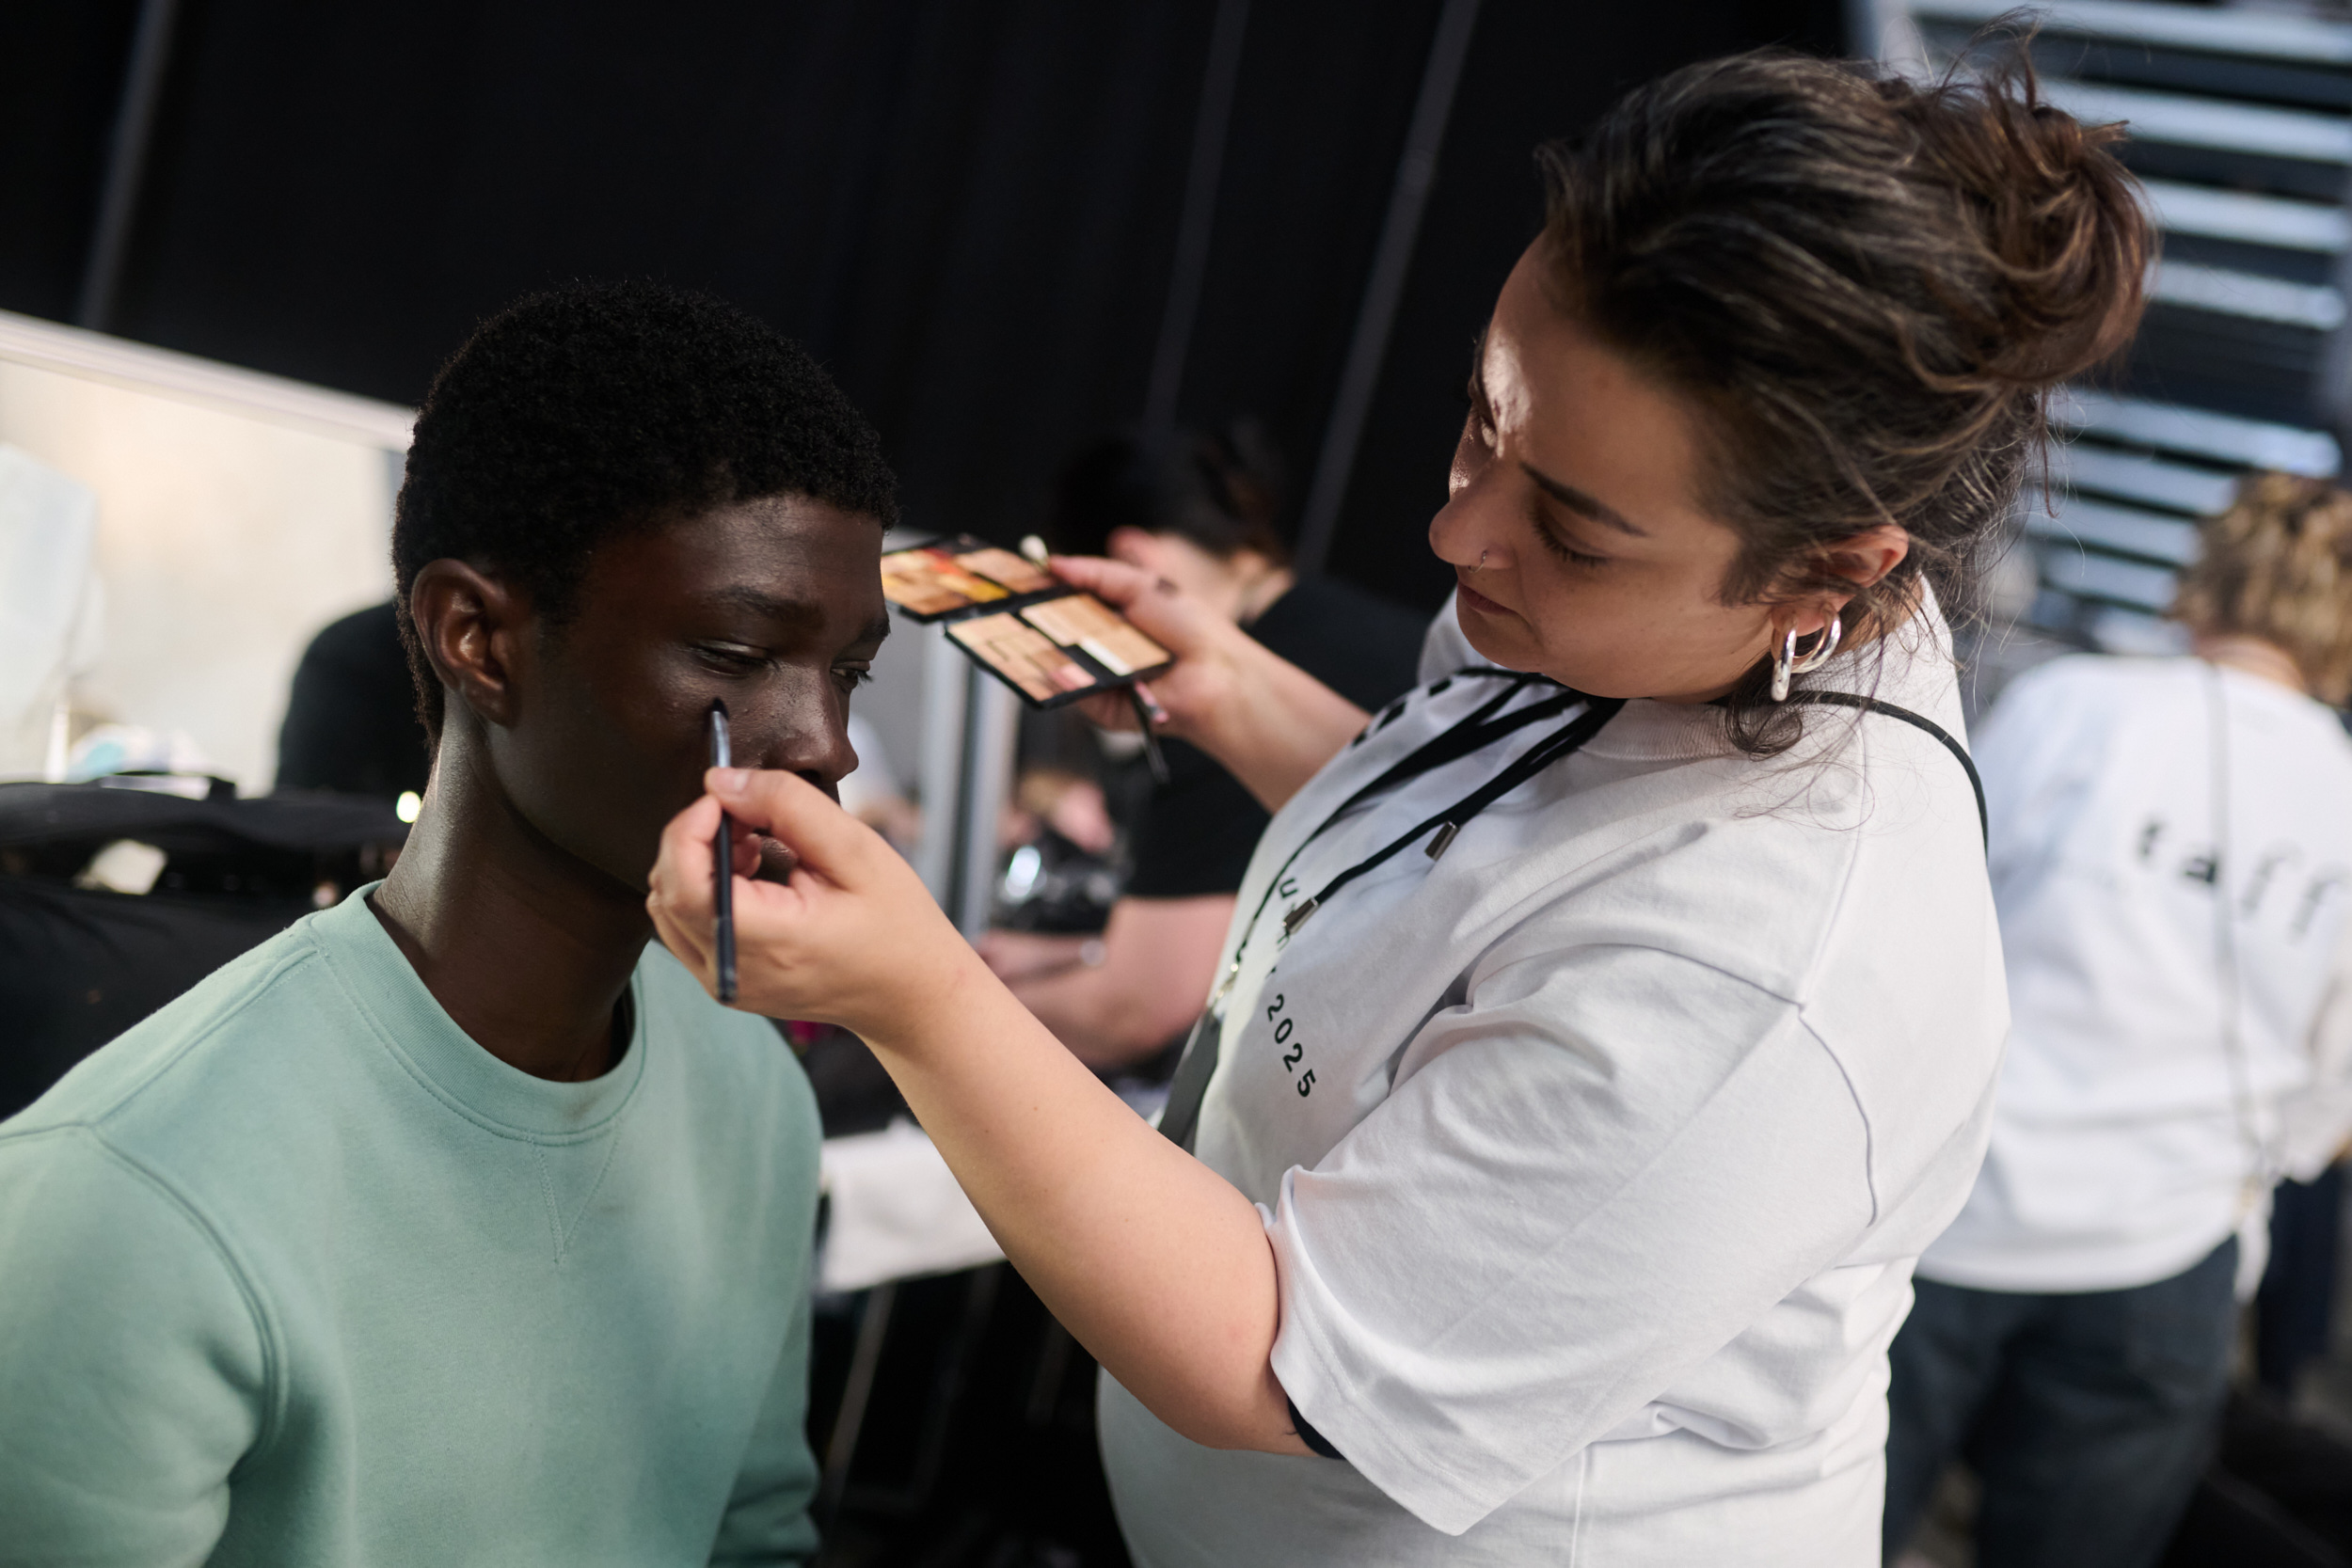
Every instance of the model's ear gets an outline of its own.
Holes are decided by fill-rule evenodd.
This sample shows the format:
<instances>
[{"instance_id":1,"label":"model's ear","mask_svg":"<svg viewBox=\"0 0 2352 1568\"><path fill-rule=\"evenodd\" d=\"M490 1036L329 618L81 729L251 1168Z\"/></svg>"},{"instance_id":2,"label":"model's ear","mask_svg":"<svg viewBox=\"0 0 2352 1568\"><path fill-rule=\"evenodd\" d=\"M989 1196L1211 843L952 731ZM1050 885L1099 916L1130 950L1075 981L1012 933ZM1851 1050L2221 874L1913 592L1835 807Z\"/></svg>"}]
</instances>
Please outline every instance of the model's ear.
<instances>
[{"instance_id":1,"label":"model's ear","mask_svg":"<svg viewBox=\"0 0 2352 1568\"><path fill-rule=\"evenodd\" d=\"M443 558L421 566L410 588L409 608L420 641L446 692L486 723L502 727L515 721L518 709L517 675L528 657L529 604L510 584L460 560Z\"/></svg>"}]
</instances>

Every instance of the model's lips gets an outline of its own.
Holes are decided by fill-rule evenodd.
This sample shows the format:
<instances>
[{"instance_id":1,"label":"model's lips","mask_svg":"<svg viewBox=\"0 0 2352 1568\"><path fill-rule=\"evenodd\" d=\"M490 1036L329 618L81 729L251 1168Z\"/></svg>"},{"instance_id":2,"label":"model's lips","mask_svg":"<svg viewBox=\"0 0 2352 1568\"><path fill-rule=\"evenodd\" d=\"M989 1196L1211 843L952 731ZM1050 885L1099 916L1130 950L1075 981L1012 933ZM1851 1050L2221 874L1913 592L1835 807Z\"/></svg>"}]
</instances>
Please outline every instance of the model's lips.
<instances>
[{"instance_id":1,"label":"model's lips","mask_svg":"<svg viewBox=\"0 0 2352 1568\"><path fill-rule=\"evenodd\" d=\"M1475 612L1491 617L1516 616L1516 612L1477 592L1457 576L1457 596L1460 603Z\"/></svg>"}]
</instances>

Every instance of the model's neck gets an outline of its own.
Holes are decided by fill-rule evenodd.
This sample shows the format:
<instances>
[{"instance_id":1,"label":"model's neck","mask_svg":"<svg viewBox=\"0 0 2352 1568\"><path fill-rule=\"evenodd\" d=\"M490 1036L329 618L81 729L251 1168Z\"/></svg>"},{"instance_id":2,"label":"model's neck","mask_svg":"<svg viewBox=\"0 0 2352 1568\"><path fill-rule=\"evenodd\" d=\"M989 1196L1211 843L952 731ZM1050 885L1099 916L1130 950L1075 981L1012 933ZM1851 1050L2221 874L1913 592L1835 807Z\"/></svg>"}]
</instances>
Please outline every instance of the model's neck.
<instances>
[{"instance_id":1,"label":"model's neck","mask_svg":"<svg viewBox=\"0 0 2352 1568\"><path fill-rule=\"evenodd\" d=\"M500 789L485 757L461 744L443 748L424 810L396 864L371 900L373 909L442 1008L481 1047L522 1071L554 1081L580 1081L599 1076L613 1064L616 1007L652 931L642 895L555 847L527 822Z\"/></svg>"},{"instance_id":2,"label":"model's neck","mask_svg":"<svg viewBox=\"0 0 2352 1568\"><path fill-rule=\"evenodd\" d=\"M2211 634L2193 637L2191 645L2197 657L2212 663L2246 673L2309 695L2309 685L2295 659L2276 644L2255 637L2232 634Z\"/></svg>"}]
</instances>

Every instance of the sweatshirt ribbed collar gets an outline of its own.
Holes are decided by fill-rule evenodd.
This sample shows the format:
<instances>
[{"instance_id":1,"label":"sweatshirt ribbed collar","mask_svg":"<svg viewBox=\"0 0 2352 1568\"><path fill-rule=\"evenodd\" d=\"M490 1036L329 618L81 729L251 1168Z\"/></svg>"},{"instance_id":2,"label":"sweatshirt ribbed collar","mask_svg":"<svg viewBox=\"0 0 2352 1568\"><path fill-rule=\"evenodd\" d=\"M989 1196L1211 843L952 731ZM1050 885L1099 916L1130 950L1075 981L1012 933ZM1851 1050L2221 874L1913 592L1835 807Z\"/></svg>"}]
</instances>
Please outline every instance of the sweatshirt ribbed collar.
<instances>
[{"instance_id":1,"label":"sweatshirt ribbed collar","mask_svg":"<svg viewBox=\"0 0 2352 1568\"><path fill-rule=\"evenodd\" d=\"M619 1064L596 1080L564 1084L534 1077L501 1060L469 1037L439 1006L365 900L379 883L369 883L306 923L306 929L349 999L364 1014L386 1047L423 1089L455 1111L499 1133L541 1141L565 1141L595 1136L626 1107L643 1076L649 1049L642 974L631 976L632 1038Z\"/></svg>"}]
</instances>

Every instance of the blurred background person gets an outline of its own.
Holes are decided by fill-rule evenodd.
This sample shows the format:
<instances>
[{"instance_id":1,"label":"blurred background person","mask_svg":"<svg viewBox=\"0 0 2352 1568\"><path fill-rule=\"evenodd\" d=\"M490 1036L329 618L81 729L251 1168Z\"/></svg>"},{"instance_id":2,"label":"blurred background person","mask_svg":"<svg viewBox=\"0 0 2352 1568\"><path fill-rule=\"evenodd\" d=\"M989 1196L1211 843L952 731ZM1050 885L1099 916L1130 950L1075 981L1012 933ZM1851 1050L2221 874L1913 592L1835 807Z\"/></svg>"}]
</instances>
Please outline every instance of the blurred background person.
<instances>
[{"instance_id":1,"label":"blurred background person","mask_svg":"<svg viewBox=\"0 0 2352 1568\"><path fill-rule=\"evenodd\" d=\"M405 794L421 799L430 773L431 752L397 629L395 603L388 600L332 622L312 638L296 669L279 737L276 787L377 796L396 800Z\"/></svg>"},{"instance_id":2,"label":"blurred background person","mask_svg":"<svg viewBox=\"0 0 2352 1568\"><path fill-rule=\"evenodd\" d=\"M2282 1173L2314 1177L2343 1141L2342 1052L2314 1049L2314 1025L2344 968L2344 907L2352 870L2352 744L2331 706L2352 695L2352 497L2319 481L2265 473L2246 482L2233 507L2201 525L2201 556L2184 577L2173 612L2191 636L2191 657L2062 657L2019 678L2003 696L1975 744L1991 810L1992 870L2013 1017L1984 1168L1963 1213L1919 1261L1915 1307L1893 1345L1885 1540L1890 1561L1911 1537L1947 1459L1965 1457L1981 1481L1978 1560L2002 1564L2152 1564L2162 1551L2211 1451L2230 1377L2236 1302L2259 1274L2271 1186Z\"/></svg>"},{"instance_id":3,"label":"blurred background person","mask_svg":"<svg viewBox=\"0 0 2352 1568\"><path fill-rule=\"evenodd\" d=\"M1280 528L1286 488L1281 462L1255 424L1239 420L1216 433L1181 431L1162 440L1120 434L1084 447L1062 471L1044 537L1058 554L1111 556L1164 578L1246 628L1255 640L1368 710L1376 710L1414 685L1423 623L1415 614L1340 580L1295 573ZM1168 781L1151 789L1132 821L1129 870L1100 936L992 931L981 951L1021 1001L1080 1058L1101 1070L1165 1068L1203 1005L1248 859L1270 818L1232 775L1196 747L1166 740Z\"/></svg>"}]
</instances>

